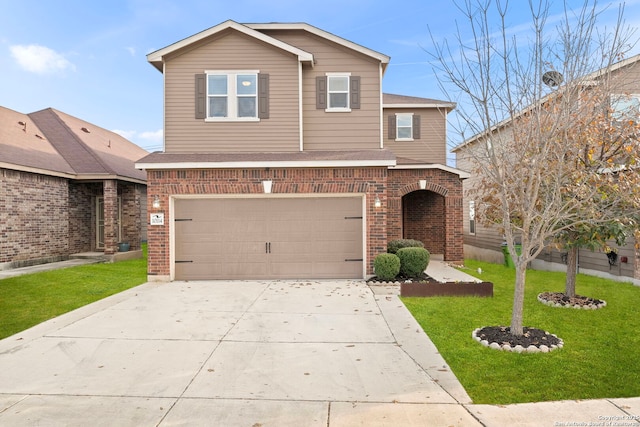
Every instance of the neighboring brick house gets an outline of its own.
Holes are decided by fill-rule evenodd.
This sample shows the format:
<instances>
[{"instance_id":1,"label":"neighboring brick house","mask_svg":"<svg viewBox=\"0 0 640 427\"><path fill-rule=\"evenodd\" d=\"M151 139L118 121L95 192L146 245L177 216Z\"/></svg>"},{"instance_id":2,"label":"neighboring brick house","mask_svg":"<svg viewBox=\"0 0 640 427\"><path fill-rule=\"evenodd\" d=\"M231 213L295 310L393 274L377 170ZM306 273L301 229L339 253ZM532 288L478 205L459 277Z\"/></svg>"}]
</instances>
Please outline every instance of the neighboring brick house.
<instances>
[{"instance_id":1,"label":"neighboring brick house","mask_svg":"<svg viewBox=\"0 0 640 427\"><path fill-rule=\"evenodd\" d=\"M446 165L446 138L447 114L456 106L450 102L382 93L382 80L389 57L304 23L241 24L229 20L148 55L148 61L164 74L164 150L140 159L136 165L147 172L150 213L148 273L151 280L314 278L363 278L373 274L373 258L386 250L388 239L413 238L423 241L429 251L455 263L463 260L462 221L462 181L469 175Z\"/></svg>"},{"instance_id":2,"label":"neighboring brick house","mask_svg":"<svg viewBox=\"0 0 640 427\"><path fill-rule=\"evenodd\" d=\"M146 216L146 177L143 171L135 169L134 161L149 153L119 135L51 108L25 115L0 106L0 270L68 259L72 254L98 251L112 257L118 249L117 242L126 241L132 250L139 249L147 226L141 219Z\"/></svg>"},{"instance_id":3,"label":"neighboring brick house","mask_svg":"<svg viewBox=\"0 0 640 427\"><path fill-rule=\"evenodd\" d=\"M618 62L610 68L599 70L580 79L586 88L596 85L600 79L609 79L608 86L613 109L622 114L640 117L640 54ZM640 285L640 250L633 236L629 236L625 246L619 246L613 241L608 243L618 255L613 259L601 250L580 249L578 253L579 272L622 281L631 281ZM475 184L480 178L477 174L464 182L465 195L464 206L464 229L465 255L469 258L496 263L505 262L502 250L503 234L495 227L483 225L476 217L476 207L479 202L469 195ZM532 268L543 270L553 270L562 271L566 269L566 253L549 246L531 263ZM454 148L457 167L469 171L474 170L474 147L479 138L487 134L483 133L471 137ZM511 122L506 119L487 132L509 133ZM545 102L553 98L553 92L540 102Z\"/></svg>"}]
</instances>

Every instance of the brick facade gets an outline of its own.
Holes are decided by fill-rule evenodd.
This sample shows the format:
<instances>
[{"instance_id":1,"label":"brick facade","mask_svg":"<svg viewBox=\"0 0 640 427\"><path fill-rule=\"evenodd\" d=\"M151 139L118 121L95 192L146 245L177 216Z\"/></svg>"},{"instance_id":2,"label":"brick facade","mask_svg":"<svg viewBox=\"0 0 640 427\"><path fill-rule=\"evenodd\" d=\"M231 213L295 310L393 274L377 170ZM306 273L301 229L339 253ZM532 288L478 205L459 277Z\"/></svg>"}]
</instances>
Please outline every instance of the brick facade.
<instances>
[{"instance_id":1,"label":"brick facade","mask_svg":"<svg viewBox=\"0 0 640 427\"><path fill-rule=\"evenodd\" d=\"M373 258L378 254L386 251L387 234L386 225L386 190L387 168L381 167L369 167L367 168L323 168L301 169L231 169L183 170L149 170L147 188L149 213L164 212L165 216L164 226L148 226L148 273L152 276L169 276L170 268L169 201L169 197L174 195L219 194L263 194L262 180L273 180L272 193L283 194L310 194L343 193L366 194L367 206L367 274L373 274ZM160 199L160 209L152 208L153 199L157 194ZM376 195L382 201L382 207L375 208L374 203Z\"/></svg>"},{"instance_id":2,"label":"brick facade","mask_svg":"<svg viewBox=\"0 0 640 427\"><path fill-rule=\"evenodd\" d=\"M68 259L69 255L82 252L96 251L96 198L103 196L103 183L87 183L51 176L5 169L0 169L0 269L18 267ZM146 196L146 186L142 184L110 181L108 193L122 199L122 238L130 242L132 250L139 249L146 224L142 224L142 211ZM117 226L117 213L114 209L114 231ZM118 250L114 242L112 251Z\"/></svg>"},{"instance_id":3,"label":"brick facade","mask_svg":"<svg viewBox=\"0 0 640 427\"><path fill-rule=\"evenodd\" d=\"M0 198L2 202L0 206L0 264L12 264L11 267L27 265L63 259L68 255L69 238L68 215L68 179L4 169L0 169Z\"/></svg>"},{"instance_id":4,"label":"brick facade","mask_svg":"<svg viewBox=\"0 0 640 427\"><path fill-rule=\"evenodd\" d=\"M460 264L464 260L463 241L462 181L458 175L439 169L395 169L389 171L388 183L389 207L387 228L388 232L388 240L404 238L414 238L425 243L426 248L432 253L440 253L444 255L444 260ZM423 191L420 187L420 180L426 180L426 186Z\"/></svg>"}]
</instances>

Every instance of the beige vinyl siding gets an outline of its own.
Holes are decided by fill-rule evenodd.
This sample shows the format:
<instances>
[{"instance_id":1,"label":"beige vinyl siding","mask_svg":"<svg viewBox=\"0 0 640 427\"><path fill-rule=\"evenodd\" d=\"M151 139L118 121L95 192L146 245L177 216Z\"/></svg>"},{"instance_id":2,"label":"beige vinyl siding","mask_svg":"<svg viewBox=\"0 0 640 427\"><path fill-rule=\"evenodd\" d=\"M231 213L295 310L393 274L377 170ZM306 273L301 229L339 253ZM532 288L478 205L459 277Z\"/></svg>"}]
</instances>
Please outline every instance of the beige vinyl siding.
<instances>
[{"instance_id":1,"label":"beige vinyl siding","mask_svg":"<svg viewBox=\"0 0 640 427\"><path fill-rule=\"evenodd\" d=\"M446 140L446 109L439 110L435 108L413 108L391 109L385 108L383 112L383 132L384 148L391 150L398 157L407 158L422 161L426 163L431 163L446 164L447 143ZM398 141L389 138L389 116L393 116L397 113L412 113L420 116L420 138L413 141Z\"/></svg>"},{"instance_id":2,"label":"beige vinyl siding","mask_svg":"<svg viewBox=\"0 0 640 427\"><path fill-rule=\"evenodd\" d=\"M165 144L167 153L186 152L268 152L297 151L299 147L299 116L298 63L297 58L290 54L232 30L228 30L219 35L188 47L167 58L165 69ZM269 97L270 117L257 122L207 122L195 119L195 74L204 73L206 70L258 70L269 75Z\"/></svg>"},{"instance_id":3,"label":"beige vinyl siding","mask_svg":"<svg viewBox=\"0 0 640 427\"><path fill-rule=\"evenodd\" d=\"M304 31L265 31L263 33L311 53L314 55L315 63L313 68L305 64L303 74L303 106L304 150L335 150L376 149L380 148L380 99L381 93L380 62L372 58ZM361 76L361 107L350 112L326 112L322 109L316 109L316 76L323 76L327 73L341 73L339 72L351 73L351 76Z\"/></svg>"}]
</instances>

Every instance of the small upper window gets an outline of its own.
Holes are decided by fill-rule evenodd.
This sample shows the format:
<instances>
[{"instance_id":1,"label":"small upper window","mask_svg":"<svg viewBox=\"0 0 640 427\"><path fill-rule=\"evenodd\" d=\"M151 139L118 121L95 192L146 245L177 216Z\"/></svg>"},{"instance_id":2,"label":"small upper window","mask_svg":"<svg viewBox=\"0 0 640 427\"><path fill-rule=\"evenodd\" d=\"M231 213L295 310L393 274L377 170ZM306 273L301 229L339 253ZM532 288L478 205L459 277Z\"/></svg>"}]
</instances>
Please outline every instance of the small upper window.
<instances>
[{"instance_id":1,"label":"small upper window","mask_svg":"<svg viewBox=\"0 0 640 427\"><path fill-rule=\"evenodd\" d=\"M476 234L476 230L475 211L475 201L469 201L469 234L474 235Z\"/></svg>"},{"instance_id":2,"label":"small upper window","mask_svg":"<svg viewBox=\"0 0 640 427\"><path fill-rule=\"evenodd\" d=\"M612 111L611 116L613 120L618 121L629 120L636 121L640 115L640 95L636 94L628 95L619 95L611 95L611 105Z\"/></svg>"},{"instance_id":3,"label":"small upper window","mask_svg":"<svg viewBox=\"0 0 640 427\"><path fill-rule=\"evenodd\" d=\"M402 114L396 114L396 140L413 140L413 114L408 114L404 113Z\"/></svg>"},{"instance_id":4,"label":"small upper window","mask_svg":"<svg viewBox=\"0 0 640 427\"><path fill-rule=\"evenodd\" d=\"M350 75L328 75L327 78L328 110L342 111L346 111L350 109L350 105L349 101L350 95Z\"/></svg>"},{"instance_id":5,"label":"small upper window","mask_svg":"<svg viewBox=\"0 0 640 427\"><path fill-rule=\"evenodd\" d=\"M207 119L214 120L245 120L258 119L257 107L258 101L257 76L258 72L245 72L229 73L209 72L207 75Z\"/></svg>"}]
</instances>

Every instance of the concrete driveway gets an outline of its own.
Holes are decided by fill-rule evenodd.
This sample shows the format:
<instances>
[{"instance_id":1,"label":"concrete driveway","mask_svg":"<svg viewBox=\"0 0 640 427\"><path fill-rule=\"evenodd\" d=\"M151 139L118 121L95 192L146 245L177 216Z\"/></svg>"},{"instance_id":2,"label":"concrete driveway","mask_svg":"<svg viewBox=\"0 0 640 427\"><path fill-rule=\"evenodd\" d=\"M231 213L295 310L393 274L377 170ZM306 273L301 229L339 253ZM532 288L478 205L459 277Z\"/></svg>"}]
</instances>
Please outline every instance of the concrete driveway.
<instances>
[{"instance_id":1,"label":"concrete driveway","mask_svg":"<svg viewBox=\"0 0 640 427\"><path fill-rule=\"evenodd\" d=\"M362 281L215 281L146 284L79 309L0 342L0 425L85 425L150 426L197 425L230 426L311 426L393 425L466 426L481 425L461 403L470 403L470 399L426 335L397 298L380 287L377 295Z\"/></svg>"}]
</instances>

